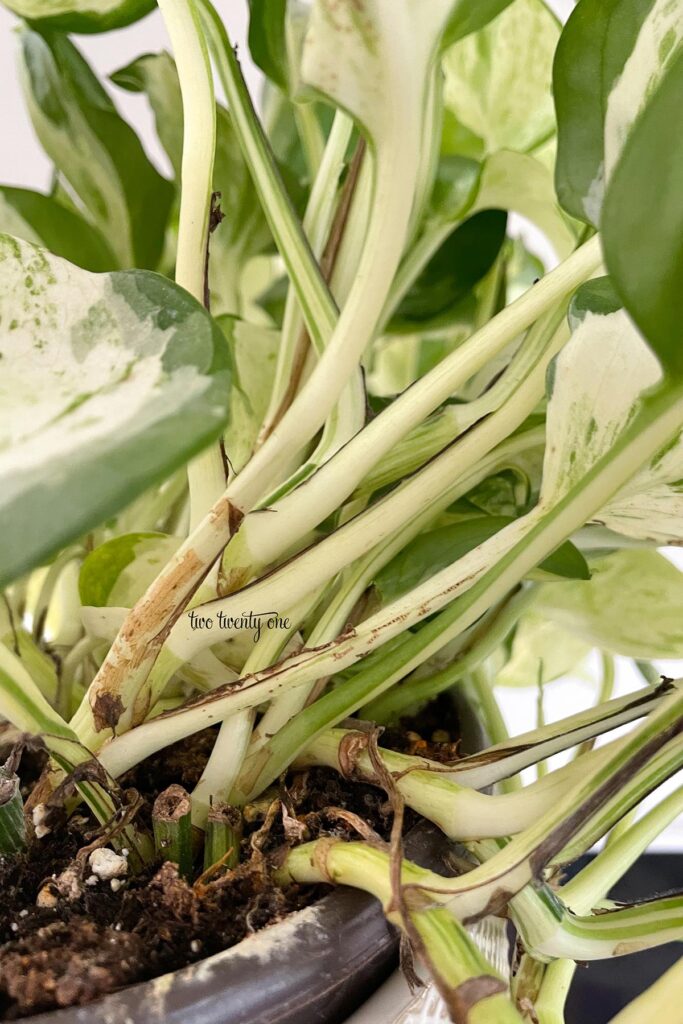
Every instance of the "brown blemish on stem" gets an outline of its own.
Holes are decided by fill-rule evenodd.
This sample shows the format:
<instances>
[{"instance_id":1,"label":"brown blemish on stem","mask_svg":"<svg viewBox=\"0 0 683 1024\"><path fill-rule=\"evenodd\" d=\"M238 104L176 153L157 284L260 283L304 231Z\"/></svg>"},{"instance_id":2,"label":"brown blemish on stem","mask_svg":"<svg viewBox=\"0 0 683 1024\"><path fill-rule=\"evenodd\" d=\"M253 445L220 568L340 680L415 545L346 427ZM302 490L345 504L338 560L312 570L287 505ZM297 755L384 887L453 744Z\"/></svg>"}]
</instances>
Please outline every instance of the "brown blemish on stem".
<instances>
[{"instance_id":1,"label":"brown blemish on stem","mask_svg":"<svg viewBox=\"0 0 683 1024\"><path fill-rule=\"evenodd\" d=\"M495 995L506 992L506 986L502 980L488 975L483 975L467 979L455 988L450 990L444 998L452 1021L456 1024L467 1024L470 1020L470 1011L480 1002Z\"/></svg>"},{"instance_id":2,"label":"brown blemish on stem","mask_svg":"<svg viewBox=\"0 0 683 1024\"><path fill-rule=\"evenodd\" d=\"M107 729L114 731L125 709L122 699L118 694L113 694L107 691L100 691L95 697L91 704L93 719L97 732Z\"/></svg>"}]
</instances>

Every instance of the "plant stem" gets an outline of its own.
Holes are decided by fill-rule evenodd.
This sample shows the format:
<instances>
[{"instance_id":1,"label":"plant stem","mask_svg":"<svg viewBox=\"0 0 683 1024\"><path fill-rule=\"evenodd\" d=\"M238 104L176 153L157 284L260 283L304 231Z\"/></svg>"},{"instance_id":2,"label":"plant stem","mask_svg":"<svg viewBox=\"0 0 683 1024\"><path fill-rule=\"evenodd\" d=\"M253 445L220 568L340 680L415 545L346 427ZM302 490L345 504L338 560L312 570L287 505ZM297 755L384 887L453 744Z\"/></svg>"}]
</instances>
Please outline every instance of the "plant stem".
<instances>
[{"instance_id":1,"label":"plant stem","mask_svg":"<svg viewBox=\"0 0 683 1024\"><path fill-rule=\"evenodd\" d=\"M20 789L19 779L15 772L20 757L14 753L4 764L0 765L0 859L8 855L14 855L18 853L24 848L26 841L26 830L23 809L23 801Z\"/></svg>"},{"instance_id":2,"label":"plant stem","mask_svg":"<svg viewBox=\"0 0 683 1024\"><path fill-rule=\"evenodd\" d=\"M323 840L291 850L275 876L279 884L332 882L355 887L370 893L380 900L389 919L407 932L414 942L418 940L418 950L427 963L448 1006L452 1021L465 1024L521 1024L521 1019L507 997L505 986L464 929L443 907L436 906L428 899L408 905L404 913L395 908L389 860L386 853L373 850L363 844ZM413 866L403 861L404 875L409 874Z\"/></svg>"},{"instance_id":3,"label":"plant stem","mask_svg":"<svg viewBox=\"0 0 683 1024\"><path fill-rule=\"evenodd\" d=\"M158 0L173 47L183 102L183 147L181 177L181 188L175 280L200 302L205 303L205 282L216 136L216 108L209 56L198 15L193 0ZM194 530L209 509L224 491L226 480L222 454L219 445L215 444L187 464L190 493L190 529Z\"/></svg>"},{"instance_id":4,"label":"plant stem","mask_svg":"<svg viewBox=\"0 0 683 1024\"><path fill-rule=\"evenodd\" d=\"M193 862L192 829L190 814L190 797L181 786L174 784L162 792L155 800L152 816L155 845L157 856L164 861L169 861L177 865L180 876L187 880L191 879Z\"/></svg>"},{"instance_id":5,"label":"plant stem","mask_svg":"<svg viewBox=\"0 0 683 1024\"><path fill-rule=\"evenodd\" d=\"M211 806L207 814L204 848L204 872L219 864L227 869L231 869L237 866L240 860L240 844L242 829L242 820L240 812L237 808L219 803Z\"/></svg>"},{"instance_id":6,"label":"plant stem","mask_svg":"<svg viewBox=\"0 0 683 1024\"><path fill-rule=\"evenodd\" d=\"M361 716L371 721L384 724L393 723L412 710L417 710L453 685L484 662L506 639L526 609L534 601L535 591L534 586L527 586L505 602L480 635L476 633L474 642L458 655L450 665L435 674L424 677L407 679L361 709Z\"/></svg>"},{"instance_id":7,"label":"plant stem","mask_svg":"<svg viewBox=\"0 0 683 1024\"><path fill-rule=\"evenodd\" d=\"M344 159L353 127L351 119L339 110L335 116L323 157L312 187L303 221L303 228L316 259L322 256L334 215L338 179L344 166ZM288 406L299 385L301 373L296 371L301 359L296 359L302 333L302 322L295 289L290 287L287 295L278 358L270 403L258 439L259 446L268 437ZM319 343L328 339L313 339L318 342L317 355L321 354L324 346ZM295 389L290 385L294 374L297 378ZM309 338L306 331L306 351Z\"/></svg>"}]
</instances>

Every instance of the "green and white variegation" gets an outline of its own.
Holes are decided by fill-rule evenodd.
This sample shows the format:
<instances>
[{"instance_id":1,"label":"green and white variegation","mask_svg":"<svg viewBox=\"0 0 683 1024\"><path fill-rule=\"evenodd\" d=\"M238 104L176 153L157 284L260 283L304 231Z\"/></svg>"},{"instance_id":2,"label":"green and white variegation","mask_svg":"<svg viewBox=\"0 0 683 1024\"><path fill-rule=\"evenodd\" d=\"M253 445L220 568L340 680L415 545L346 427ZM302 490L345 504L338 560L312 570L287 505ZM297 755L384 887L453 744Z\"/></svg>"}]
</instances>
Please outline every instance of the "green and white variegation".
<instances>
[{"instance_id":1,"label":"green and white variegation","mask_svg":"<svg viewBox=\"0 0 683 1024\"><path fill-rule=\"evenodd\" d=\"M301 83L326 97L353 116L365 128L376 159L375 208L382 209L384 192L395 198L401 232L396 234L400 254L408 227L408 218L423 169L424 131L433 114L435 61L446 24L455 5L453 0L433 0L427 5L416 0L407 0L399 5L389 0L365 0L357 4L340 4L330 0L317 0L312 8L302 52Z\"/></svg>"},{"instance_id":2,"label":"green and white variegation","mask_svg":"<svg viewBox=\"0 0 683 1024\"><path fill-rule=\"evenodd\" d=\"M489 24L458 42L444 54L443 65L445 78L444 95L445 105L469 130L482 139L485 153L489 154L502 149L528 152L545 141L556 130L551 90L552 60L560 32L559 23L542 0L515 0ZM518 72L522 65L525 70L523 76Z\"/></svg>"},{"instance_id":3,"label":"green and white variegation","mask_svg":"<svg viewBox=\"0 0 683 1024\"><path fill-rule=\"evenodd\" d=\"M683 7L678 0L580 0L562 34L555 61L554 83L559 142L557 172L558 195L565 208L575 216L598 225L605 192L630 133L680 53L683 45Z\"/></svg>"},{"instance_id":4,"label":"green and white variegation","mask_svg":"<svg viewBox=\"0 0 683 1024\"><path fill-rule=\"evenodd\" d=\"M547 443L543 474L542 503L550 507L570 490L613 445L635 415L641 395L661 379L661 369L656 358L639 334L622 308L607 313L585 310L575 322L574 331L570 341L558 357L550 375L551 398L547 416Z\"/></svg>"},{"instance_id":5,"label":"green and white variegation","mask_svg":"<svg viewBox=\"0 0 683 1024\"><path fill-rule=\"evenodd\" d=\"M641 397L662 379L661 366L615 295L607 278L589 283L581 289L572 306L573 338L558 358L551 379L559 385L553 388L547 423L549 441L544 470L543 495L545 503L552 504L612 446L636 413ZM683 474L683 445L680 434L633 477L595 517L597 521L622 534L659 543L680 543L683 539L683 494L680 487Z\"/></svg>"},{"instance_id":6,"label":"green and white variegation","mask_svg":"<svg viewBox=\"0 0 683 1024\"><path fill-rule=\"evenodd\" d=\"M590 581L570 581L541 585L534 607L543 618L557 624L587 644L619 654L643 659L662 658L681 658L683 654L683 622L680 613L683 602L683 573L660 553L651 549L625 549L591 562L592 577Z\"/></svg>"},{"instance_id":7,"label":"green and white variegation","mask_svg":"<svg viewBox=\"0 0 683 1024\"><path fill-rule=\"evenodd\" d=\"M227 416L229 356L222 335L199 304L169 281L144 271L91 275L35 246L0 235L0 348L3 371L0 380L0 473L4 481L0 502L3 526L0 536L0 580L7 583L70 540L105 520L219 434Z\"/></svg>"}]
</instances>

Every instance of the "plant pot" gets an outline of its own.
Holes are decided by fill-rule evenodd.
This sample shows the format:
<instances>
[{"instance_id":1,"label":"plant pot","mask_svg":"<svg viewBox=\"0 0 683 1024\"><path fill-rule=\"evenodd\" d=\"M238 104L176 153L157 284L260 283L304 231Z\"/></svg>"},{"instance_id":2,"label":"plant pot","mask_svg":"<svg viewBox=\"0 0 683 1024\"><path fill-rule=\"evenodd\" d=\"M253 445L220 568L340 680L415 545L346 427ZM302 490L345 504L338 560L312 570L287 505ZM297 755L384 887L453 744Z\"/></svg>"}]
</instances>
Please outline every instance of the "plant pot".
<instances>
[{"instance_id":1,"label":"plant pot","mask_svg":"<svg viewBox=\"0 0 683 1024\"><path fill-rule=\"evenodd\" d=\"M87 1005L36 1015L27 1020L60 1024L148 1024L153 1021L176 1024L338 1024L367 999L397 965L399 932L388 923L378 902L371 896L356 890L340 887L314 904L204 960L151 981L136 984ZM456 849L433 824L423 821L413 828L405 840L406 855L420 865L448 874L448 854ZM482 733L469 707L458 705L464 749L472 752L481 747Z\"/></svg>"}]
</instances>

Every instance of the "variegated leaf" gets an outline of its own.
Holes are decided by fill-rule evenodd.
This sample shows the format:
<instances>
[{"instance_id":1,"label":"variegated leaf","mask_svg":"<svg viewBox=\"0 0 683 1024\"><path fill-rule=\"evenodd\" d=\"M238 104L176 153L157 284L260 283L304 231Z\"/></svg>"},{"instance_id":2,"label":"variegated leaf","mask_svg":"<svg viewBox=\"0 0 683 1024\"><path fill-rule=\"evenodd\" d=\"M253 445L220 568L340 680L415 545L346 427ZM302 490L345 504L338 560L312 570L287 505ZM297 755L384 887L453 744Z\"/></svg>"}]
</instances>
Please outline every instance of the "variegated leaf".
<instances>
[{"instance_id":1,"label":"variegated leaf","mask_svg":"<svg viewBox=\"0 0 683 1024\"><path fill-rule=\"evenodd\" d=\"M0 504L3 528L0 534L0 582L7 582L32 567L68 541L105 520L216 437L227 417L230 381L229 356L222 334L199 304L171 282L146 271L91 275L35 246L0 235L0 474L3 480Z\"/></svg>"},{"instance_id":2,"label":"variegated leaf","mask_svg":"<svg viewBox=\"0 0 683 1024\"><path fill-rule=\"evenodd\" d=\"M636 413L641 396L662 378L661 366L616 298L606 278L582 286L570 310L573 335L551 367L549 378L549 402L547 416L547 437L540 505L549 508L556 504L611 448Z\"/></svg>"},{"instance_id":3,"label":"variegated leaf","mask_svg":"<svg viewBox=\"0 0 683 1024\"><path fill-rule=\"evenodd\" d=\"M558 140L557 185L559 197L566 211L598 226L606 188L632 129L680 53L683 45L683 7L679 0L580 0L563 31L554 65L554 90L558 121Z\"/></svg>"},{"instance_id":4,"label":"variegated leaf","mask_svg":"<svg viewBox=\"0 0 683 1024\"><path fill-rule=\"evenodd\" d=\"M454 0L432 0L426 5L420 0L406 0L398 5L392 0L366 0L361 4L340 4L334 0L316 0L312 8L303 50L301 73L302 83L325 95L335 104L347 110L365 127L379 148L384 138L397 132L411 132L419 147L423 116L430 85L429 69L434 61L444 29L455 5Z\"/></svg>"},{"instance_id":5,"label":"variegated leaf","mask_svg":"<svg viewBox=\"0 0 683 1024\"><path fill-rule=\"evenodd\" d=\"M487 25L454 45L444 54L443 67L445 77L444 98L446 108L468 129L483 140L484 152L489 154L504 148L526 153L541 143L555 131L555 120L551 92L552 61L560 30L558 21L542 0L516 0Z\"/></svg>"}]
</instances>

